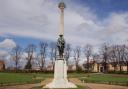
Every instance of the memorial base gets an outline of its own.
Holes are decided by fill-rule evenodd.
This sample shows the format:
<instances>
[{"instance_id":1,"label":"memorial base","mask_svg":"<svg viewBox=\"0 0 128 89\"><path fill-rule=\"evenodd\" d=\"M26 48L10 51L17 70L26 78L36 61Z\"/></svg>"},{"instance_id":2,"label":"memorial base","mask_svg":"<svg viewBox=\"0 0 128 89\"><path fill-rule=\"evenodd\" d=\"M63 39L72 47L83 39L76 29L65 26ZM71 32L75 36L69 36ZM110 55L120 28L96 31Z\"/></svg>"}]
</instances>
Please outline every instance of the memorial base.
<instances>
[{"instance_id":1,"label":"memorial base","mask_svg":"<svg viewBox=\"0 0 128 89\"><path fill-rule=\"evenodd\" d=\"M67 76L67 68L66 61L62 58L60 58L56 60L55 63L54 74L54 78L52 82L43 87L44 88L76 88L78 87L74 84L68 81Z\"/></svg>"},{"instance_id":2,"label":"memorial base","mask_svg":"<svg viewBox=\"0 0 128 89\"><path fill-rule=\"evenodd\" d=\"M65 80L63 80L59 81L61 80L57 81L59 80L54 80L54 81L46 85L44 88L77 88L77 86L72 83Z\"/></svg>"}]
</instances>

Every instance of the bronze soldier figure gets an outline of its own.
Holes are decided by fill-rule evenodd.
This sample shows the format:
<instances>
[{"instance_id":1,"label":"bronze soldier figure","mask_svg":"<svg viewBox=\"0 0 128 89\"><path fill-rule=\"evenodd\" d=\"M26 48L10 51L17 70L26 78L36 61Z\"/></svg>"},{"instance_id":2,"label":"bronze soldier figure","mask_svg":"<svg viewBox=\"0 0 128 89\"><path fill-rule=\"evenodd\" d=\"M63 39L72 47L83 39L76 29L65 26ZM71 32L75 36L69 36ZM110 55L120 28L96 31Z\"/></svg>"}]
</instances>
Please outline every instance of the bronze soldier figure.
<instances>
[{"instance_id":1,"label":"bronze soldier figure","mask_svg":"<svg viewBox=\"0 0 128 89\"><path fill-rule=\"evenodd\" d=\"M59 55L62 59L63 55L65 46L65 41L63 37L63 35L59 35L58 42L57 40L57 45L59 53Z\"/></svg>"}]
</instances>

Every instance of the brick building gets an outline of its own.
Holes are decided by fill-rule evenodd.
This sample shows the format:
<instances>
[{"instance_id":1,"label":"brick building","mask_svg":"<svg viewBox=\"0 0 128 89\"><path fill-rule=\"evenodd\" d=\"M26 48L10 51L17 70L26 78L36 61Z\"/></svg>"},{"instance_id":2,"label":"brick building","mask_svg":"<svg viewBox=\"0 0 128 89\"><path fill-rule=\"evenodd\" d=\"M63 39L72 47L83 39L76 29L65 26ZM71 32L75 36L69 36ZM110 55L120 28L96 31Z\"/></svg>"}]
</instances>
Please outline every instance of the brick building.
<instances>
[{"instance_id":1,"label":"brick building","mask_svg":"<svg viewBox=\"0 0 128 89\"><path fill-rule=\"evenodd\" d=\"M5 69L5 65L4 61L0 60L0 71L6 70Z\"/></svg>"}]
</instances>

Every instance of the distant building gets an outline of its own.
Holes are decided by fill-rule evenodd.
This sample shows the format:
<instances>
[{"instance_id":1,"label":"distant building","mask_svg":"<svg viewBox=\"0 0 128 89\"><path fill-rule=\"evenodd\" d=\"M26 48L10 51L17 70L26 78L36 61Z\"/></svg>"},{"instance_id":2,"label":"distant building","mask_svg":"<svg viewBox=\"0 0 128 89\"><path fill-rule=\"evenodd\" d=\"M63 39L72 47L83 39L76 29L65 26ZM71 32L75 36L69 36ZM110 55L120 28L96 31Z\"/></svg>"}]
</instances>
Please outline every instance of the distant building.
<instances>
[{"instance_id":1,"label":"distant building","mask_svg":"<svg viewBox=\"0 0 128 89\"><path fill-rule=\"evenodd\" d=\"M4 61L0 60L0 71L6 70L5 69L5 65Z\"/></svg>"},{"instance_id":2,"label":"distant building","mask_svg":"<svg viewBox=\"0 0 128 89\"><path fill-rule=\"evenodd\" d=\"M52 65L48 65L46 69L48 70L46 71L53 71L54 69Z\"/></svg>"},{"instance_id":3,"label":"distant building","mask_svg":"<svg viewBox=\"0 0 128 89\"><path fill-rule=\"evenodd\" d=\"M53 67L54 63L53 65L51 61L47 64L46 69L48 71L53 71L54 69L54 65Z\"/></svg>"},{"instance_id":4,"label":"distant building","mask_svg":"<svg viewBox=\"0 0 128 89\"><path fill-rule=\"evenodd\" d=\"M74 65L68 65L68 71L75 71L76 70L76 66Z\"/></svg>"},{"instance_id":5,"label":"distant building","mask_svg":"<svg viewBox=\"0 0 128 89\"><path fill-rule=\"evenodd\" d=\"M42 69L38 66L34 66L36 67L32 67L32 70L36 70L37 71Z\"/></svg>"},{"instance_id":6,"label":"distant building","mask_svg":"<svg viewBox=\"0 0 128 89\"><path fill-rule=\"evenodd\" d=\"M104 67L104 66L103 62L90 61L89 66L89 70L93 72L105 72ZM110 62L111 63L107 63L107 71L115 71L113 70L119 71L120 69L120 67L118 63ZM122 62L121 65L122 72L123 71L127 71L127 65ZM86 71L86 68L87 64L82 65L84 66L84 67ZM114 64L117 64L115 68L114 65Z\"/></svg>"}]
</instances>

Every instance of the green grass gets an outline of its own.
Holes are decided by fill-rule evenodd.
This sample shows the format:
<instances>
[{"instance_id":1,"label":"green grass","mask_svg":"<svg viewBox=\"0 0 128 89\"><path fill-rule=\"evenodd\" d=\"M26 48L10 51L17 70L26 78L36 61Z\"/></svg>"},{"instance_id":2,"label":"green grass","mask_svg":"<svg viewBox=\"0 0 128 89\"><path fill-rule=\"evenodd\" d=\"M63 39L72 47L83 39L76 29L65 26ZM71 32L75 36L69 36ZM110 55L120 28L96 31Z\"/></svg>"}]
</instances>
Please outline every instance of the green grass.
<instances>
[{"instance_id":1,"label":"green grass","mask_svg":"<svg viewBox=\"0 0 128 89\"><path fill-rule=\"evenodd\" d=\"M53 74L35 73L0 73L0 86L6 85L10 85L25 84L34 83L38 83L47 78L52 78L53 76ZM110 84L119 85L123 85L128 86L128 75L121 75L117 74L119 75L103 74L93 74L77 73L69 73L68 76L68 78L78 78L82 81L92 83L101 83Z\"/></svg>"},{"instance_id":2,"label":"green grass","mask_svg":"<svg viewBox=\"0 0 128 89\"><path fill-rule=\"evenodd\" d=\"M83 77L87 75L86 73L68 73L68 77L71 78L78 78Z\"/></svg>"},{"instance_id":3,"label":"green grass","mask_svg":"<svg viewBox=\"0 0 128 89\"><path fill-rule=\"evenodd\" d=\"M6 85L10 85L23 84L33 83L37 83L44 79L45 77L46 76L47 76L49 75L44 75L31 73L26 73L28 74L24 73L0 73L0 86ZM44 77L41 78L43 79L36 79L37 75L38 77L43 76L44 76Z\"/></svg>"},{"instance_id":4,"label":"green grass","mask_svg":"<svg viewBox=\"0 0 128 89\"><path fill-rule=\"evenodd\" d=\"M108 84L119 85L123 85L128 86L128 76L126 75L122 76L118 75L120 76L115 75L105 74L90 74L83 77L80 77L80 80L85 82L94 83L101 83ZM125 76L126 76L126 77L125 78Z\"/></svg>"}]
</instances>

